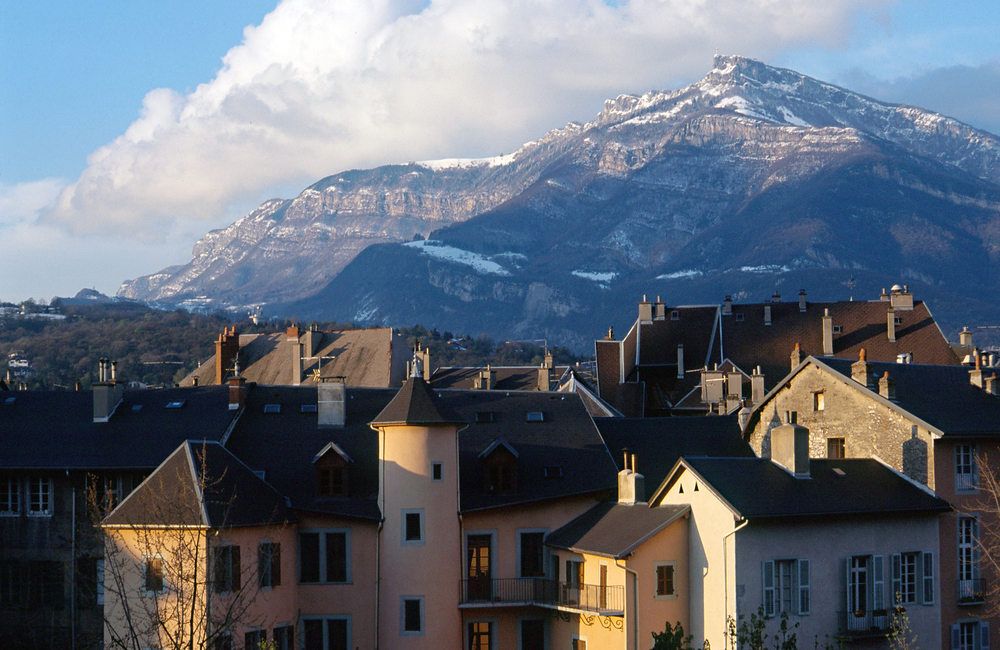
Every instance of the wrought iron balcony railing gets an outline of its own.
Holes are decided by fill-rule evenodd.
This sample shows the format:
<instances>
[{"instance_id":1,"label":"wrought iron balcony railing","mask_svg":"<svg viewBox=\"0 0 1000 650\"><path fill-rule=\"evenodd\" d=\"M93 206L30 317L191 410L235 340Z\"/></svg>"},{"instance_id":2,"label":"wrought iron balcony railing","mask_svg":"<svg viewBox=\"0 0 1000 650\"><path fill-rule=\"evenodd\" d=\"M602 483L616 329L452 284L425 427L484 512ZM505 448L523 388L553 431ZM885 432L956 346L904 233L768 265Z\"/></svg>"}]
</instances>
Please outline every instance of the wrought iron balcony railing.
<instances>
[{"instance_id":1,"label":"wrought iron balcony railing","mask_svg":"<svg viewBox=\"0 0 1000 650\"><path fill-rule=\"evenodd\" d=\"M555 608L566 608L604 614L624 612L624 587L566 583L542 578L509 578L501 579L473 578L461 582L461 605L533 605Z\"/></svg>"},{"instance_id":2,"label":"wrought iron balcony railing","mask_svg":"<svg viewBox=\"0 0 1000 650\"><path fill-rule=\"evenodd\" d=\"M862 610L850 612L838 612L839 631L842 636L857 638L861 637L876 636L882 637L894 631L896 619L896 609L876 609L874 610Z\"/></svg>"}]
</instances>

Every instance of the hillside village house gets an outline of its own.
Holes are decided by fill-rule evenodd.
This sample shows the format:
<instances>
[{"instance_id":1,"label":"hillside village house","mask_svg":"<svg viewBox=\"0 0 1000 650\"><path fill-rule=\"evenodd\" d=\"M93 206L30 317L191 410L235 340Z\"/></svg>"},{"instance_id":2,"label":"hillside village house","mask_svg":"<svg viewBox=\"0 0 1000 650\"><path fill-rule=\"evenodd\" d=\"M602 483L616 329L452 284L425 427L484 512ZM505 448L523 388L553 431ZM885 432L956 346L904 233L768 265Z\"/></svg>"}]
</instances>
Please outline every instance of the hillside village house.
<instances>
[{"instance_id":1,"label":"hillside village house","mask_svg":"<svg viewBox=\"0 0 1000 650\"><path fill-rule=\"evenodd\" d=\"M768 634L778 632L774 617L787 613L800 648L840 642L852 647L883 647L897 622L895 606L903 606L920 648L937 648L941 619L941 602L939 597L938 518L950 508L947 503L884 464L869 459L833 460L808 458L808 429L788 423L772 429L772 458L682 458L649 500L652 507L683 504L690 507L688 569L690 596L690 628L696 648L706 639L713 648L726 647L727 620L746 620L761 610L769 619Z\"/></svg>"},{"instance_id":2,"label":"hillside village house","mask_svg":"<svg viewBox=\"0 0 1000 650\"><path fill-rule=\"evenodd\" d=\"M895 286L873 301L808 302L803 289L795 302L784 302L778 294L761 304L737 304L728 295L722 305L672 307L660 301L639 303L638 317L625 336L617 341L612 333L595 344L598 395L625 416L640 417L736 412L747 403L755 404L789 372L789 352L795 347L803 359L807 355L856 359L861 348L867 349L870 360L895 362L901 355L917 363L955 365L960 362L935 322L926 303L915 299L906 287Z\"/></svg>"},{"instance_id":3,"label":"hillside village house","mask_svg":"<svg viewBox=\"0 0 1000 650\"><path fill-rule=\"evenodd\" d=\"M1000 389L994 368L987 368L977 353L975 367L873 362L862 352L858 361L807 357L758 406L747 423L746 437L755 450L764 457L772 456L773 432L787 413L794 413L799 423L809 428L809 453L816 458L878 458L917 483L928 486L955 509L942 517L940 526L941 646L958 650L986 650L990 626L1000 624L998 617L989 615L991 603L996 603L1000 577L980 562L978 545L983 528L1000 524L984 505L979 487L980 463L989 461L992 472L1000 460Z\"/></svg>"}]
</instances>

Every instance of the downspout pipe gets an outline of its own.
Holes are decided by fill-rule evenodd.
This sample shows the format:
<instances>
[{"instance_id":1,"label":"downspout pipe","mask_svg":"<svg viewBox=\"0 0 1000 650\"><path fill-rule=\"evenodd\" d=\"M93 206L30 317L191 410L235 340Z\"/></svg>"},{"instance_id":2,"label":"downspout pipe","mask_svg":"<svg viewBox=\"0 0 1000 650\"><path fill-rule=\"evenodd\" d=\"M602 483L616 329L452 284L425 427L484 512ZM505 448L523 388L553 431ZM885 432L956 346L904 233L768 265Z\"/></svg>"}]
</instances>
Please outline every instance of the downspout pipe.
<instances>
[{"instance_id":1,"label":"downspout pipe","mask_svg":"<svg viewBox=\"0 0 1000 650\"><path fill-rule=\"evenodd\" d=\"M619 559L615 557L615 565L633 575L632 591L633 593L633 603L631 621L631 644L627 644L627 650L638 650L639 617L638 612L638 572L625 565L619 564ZM626 613L628 612L627 603L626 605Z\"/></svg>"},{"instance_id":2,"label":"downspout pipe","mask_svg":"<svg viewBox=\"0 0 1000 650\"><path fill-rule=\"evenodd\" d=\"M727 543L729 538L749 524L749 520L744 519L735 526L733 530L726 534L723 538L723 555L724 577L724 589L725 595L724 602L727 619L725 626L725 634L728 634L728 618L730 614L728 579L728 550ZM733 618L737 618L734 612Z\"/></svg>"}]
</instances>

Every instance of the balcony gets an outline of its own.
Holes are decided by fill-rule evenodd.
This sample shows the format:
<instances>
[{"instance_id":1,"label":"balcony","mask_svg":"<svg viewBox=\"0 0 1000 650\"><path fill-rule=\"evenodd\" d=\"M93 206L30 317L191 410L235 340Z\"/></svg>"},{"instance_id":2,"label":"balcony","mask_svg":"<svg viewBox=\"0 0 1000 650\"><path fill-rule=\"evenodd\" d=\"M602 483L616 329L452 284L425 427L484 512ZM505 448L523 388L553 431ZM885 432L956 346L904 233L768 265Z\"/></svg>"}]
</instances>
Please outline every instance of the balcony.
<instances>
[{"instance_id":1,"label":"balcony","mask_svg":"<svg viewBox=\"0 0 1000 650\"><path fill-rule=\"evenodd\" d=\"M838 612L838 628L840 637L849 640L855 640L876 637L884 637L895 632L896 609L877 609L864 611L846 612Z\"/></svg>"},{"instance_id":2,"label":"balcony","mask_svg":"<svg viewBox=\"0 0 1000 650\"><path fill-rule=\"evenodd\" d=\"M986 603L987 580L980 578L974 579L966 579L957 581L958 590L957 595L958 605L963 606L978 605Z\"/></svg>"},{"instance_id":3,"label":"balcony","mask_svg":"<svg viewBox=\"0 0 1000 650\"><path fill-rule=\"evenodd\" d=\"M462 580L461 585L461 606L468 607L524 606L531 605L566 611L583 612L612 616L624 615L624 586L579 585L532 577L533 578L479 579Z\"/></svg>"}]
</instances>

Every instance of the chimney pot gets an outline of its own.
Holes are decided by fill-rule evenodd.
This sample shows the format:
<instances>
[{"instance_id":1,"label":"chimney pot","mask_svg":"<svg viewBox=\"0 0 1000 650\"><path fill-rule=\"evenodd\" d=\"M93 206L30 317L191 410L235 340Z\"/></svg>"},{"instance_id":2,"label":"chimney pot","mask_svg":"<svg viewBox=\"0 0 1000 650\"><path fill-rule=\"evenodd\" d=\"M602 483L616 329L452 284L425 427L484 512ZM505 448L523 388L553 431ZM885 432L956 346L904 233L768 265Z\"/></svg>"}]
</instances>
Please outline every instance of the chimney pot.
<instances>
[{"instance_id":1,"label":"chimney pot","mask_svg":"<svg viewBox=\"0 0 1000 650\"><path fill-rule=\"evenodd\" d=\"M852 379L865 386L872 389L874 380L871 364L867 362L867 357L866 350L862 348L859 354L859 360L851 365Z\"/></svg>"}]
</instances>

